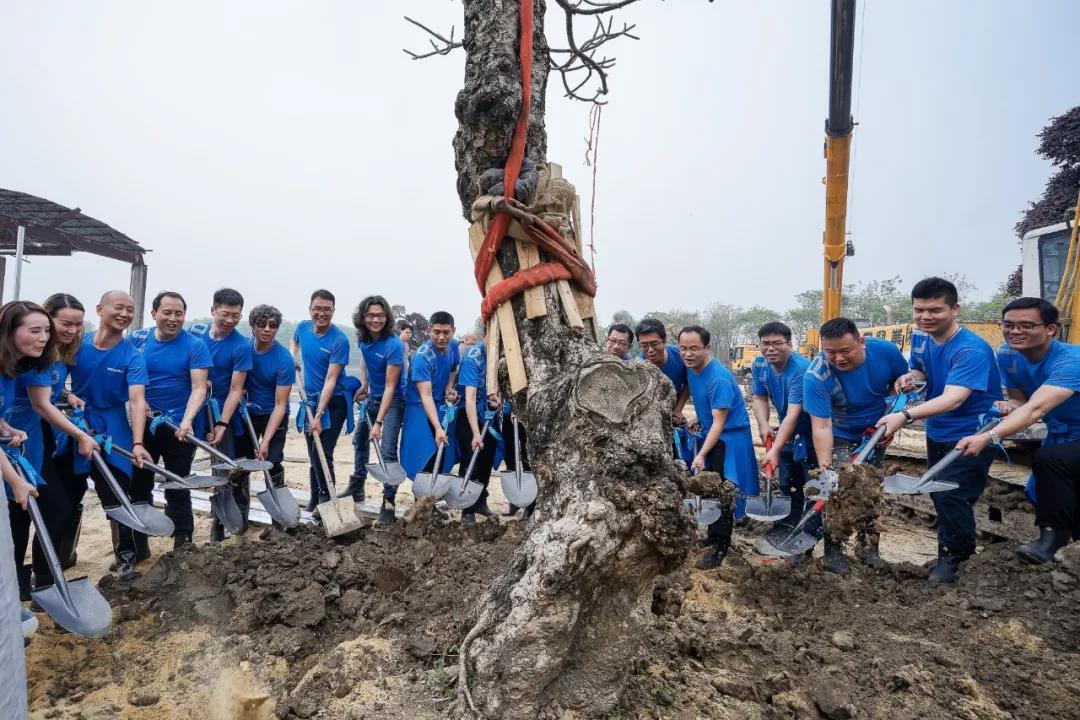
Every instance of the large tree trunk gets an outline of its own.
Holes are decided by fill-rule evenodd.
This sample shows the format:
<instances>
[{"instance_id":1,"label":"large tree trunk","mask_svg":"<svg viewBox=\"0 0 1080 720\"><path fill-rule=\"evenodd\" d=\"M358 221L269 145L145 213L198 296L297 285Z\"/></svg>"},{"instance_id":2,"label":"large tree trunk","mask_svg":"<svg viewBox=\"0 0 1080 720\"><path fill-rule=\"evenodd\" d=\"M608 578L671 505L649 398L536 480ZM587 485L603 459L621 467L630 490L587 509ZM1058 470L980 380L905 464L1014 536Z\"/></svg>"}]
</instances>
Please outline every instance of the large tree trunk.
<instances>
[{"instance_id":1,"label":"large tree trunk","mask_svg":"<svg viewBox=\"0 0 1080 720\"><path fill-rule=\"evenodd\" d=\"M693 540L693 524L681 510L683 472L671 460L671 387L654 366L628 365L601 351L591 337L562 323L556 294L546 291L547 317L526 321L521 297L512 301L529 381L528 391L511 399L528 432L530 455L541 486L536 513L508 568L478 603L475 624L462 642L459 683L468 704L485 717L534 720L569 708L591 717L615 708L649 620L649 602L654 577L680 564ZM465 215L478 194L477 177L485 170L505 164L521 99L517 0L465 0L466 82L455 103L460 126L454 140L459 194ZM543 31L544 0L535 0L533 90L526 157L538 163L545 162L544 110L548 60ZM499 264L508 277L518 268L511 241L499 253ZM508 390L504 371L501 385Z\"/></svg>"}]
</instances>

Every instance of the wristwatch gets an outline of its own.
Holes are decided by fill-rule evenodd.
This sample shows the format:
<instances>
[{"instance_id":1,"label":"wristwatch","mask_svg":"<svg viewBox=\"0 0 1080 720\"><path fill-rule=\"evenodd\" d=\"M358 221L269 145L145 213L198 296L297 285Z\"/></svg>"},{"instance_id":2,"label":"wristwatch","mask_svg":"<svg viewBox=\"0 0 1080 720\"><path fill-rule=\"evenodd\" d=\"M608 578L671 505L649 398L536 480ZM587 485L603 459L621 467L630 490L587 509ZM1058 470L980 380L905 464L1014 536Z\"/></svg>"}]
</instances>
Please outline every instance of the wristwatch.
<instances>
[{"instance_id":1,"label":"wristwatch","mask_svg":"<svg viewBox=\"0 0 1080 720\"><path fill-rule=\"evenodd\" d=\"M907 424L911 424L914 420L909 411L905 407L899 411L905 419Z\"/></svg>"},{"instance_id":2,"label":"wristwatch","mask_svg":"<svg viewBox=\"0 0 1080 720\"><path fill-rule=\"evenodd\" d=\"M1002 439L998 433L994 430L987 431L991 444L996 445L1001 445Z\"/></svg>"}]
</instances>

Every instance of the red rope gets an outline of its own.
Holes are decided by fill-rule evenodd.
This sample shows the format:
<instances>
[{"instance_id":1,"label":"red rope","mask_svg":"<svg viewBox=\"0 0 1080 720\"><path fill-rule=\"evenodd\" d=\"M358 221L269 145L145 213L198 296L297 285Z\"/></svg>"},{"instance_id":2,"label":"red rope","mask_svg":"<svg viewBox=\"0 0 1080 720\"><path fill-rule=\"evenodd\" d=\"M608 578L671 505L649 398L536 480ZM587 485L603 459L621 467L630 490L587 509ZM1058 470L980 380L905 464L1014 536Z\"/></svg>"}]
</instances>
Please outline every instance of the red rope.
<instances>
[{"instance_id":1,"label":"red rope","mask_svg":"<svg viewBox=\"0 0 1080 720\"><path fill-rule=\"evenodd\" d=\"M572 280L586 293L595 297L596 288L591 272L578 256L575 249L566 242L558 232L536 217L534 225L524 226L526 232L538 246L557 260L558 264L548 263L522 270L487 289L486 285L487 277L495 262L495 254L503 242L512 217L505 211L495 215L489 226L475 261L475 277L484 300L481 308L484 321L488 320L497 306L527 289L562 279ZM520 23L519 58L521 70L522 101L504 171L504 198L512 199L525 154L531 104L534 11L533 0L520 0Z\"/></svg>"}]
</instances>

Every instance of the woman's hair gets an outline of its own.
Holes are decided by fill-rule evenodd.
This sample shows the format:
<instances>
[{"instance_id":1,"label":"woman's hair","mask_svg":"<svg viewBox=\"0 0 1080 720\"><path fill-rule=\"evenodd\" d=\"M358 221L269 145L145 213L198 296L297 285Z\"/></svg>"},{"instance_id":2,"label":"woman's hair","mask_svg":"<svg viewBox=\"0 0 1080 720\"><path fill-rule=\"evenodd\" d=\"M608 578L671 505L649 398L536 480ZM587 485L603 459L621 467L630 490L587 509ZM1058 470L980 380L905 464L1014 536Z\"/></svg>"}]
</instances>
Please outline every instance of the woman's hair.
<instances>
[{"instance_id":1,"label":"woman's hair","mask_svg":"<svg viewBox=\"0 0 1080 720\"><path fill-rule=\"evenodd\" d=\"M362 343L369 343L384 339L393 334L394 322L393 313L387 300L381 296L367 296L357 307L352 316L352 321L355 328L358 341ZM378 337L374 337L367 328L364 319L370 308L376 305L380 305L386 314L384 326Z\"/></svg>"},{"instance_id":2,"label":"woman's hair","mask_svg":"<svg viewBox=\"0 0 1080 720\"><path fill-rule=\"evenodd\" d=\"M47 298L44 302L42 307L48 313L51 318L55 319L59 312L64 309L71 309L85 313L85 309L81 302L72 295L64 293L56 293ZM68 366L74 366L77 353L83 342L84 331L82 328L71 342L64 345L57 345L59 359Z\"/></svg>"},{"instance_id":3,"label":"woman's hair","mask_svg":"<svg viewBox=\"0 0 1080 720\"><path fill-rule=\"evenodd\" d=\"M0 373L9 378L13 378L22 373L30 370L43 371L51 367L57 358L55 334L51 318L44 308L32 302L24 301L12 301L0 306ZM16 347L14 335L17 329L24 324L26 316L39 312L49 320L50 335L42 354L37 358L21 356Z\"/></svg>"}]
</instances>

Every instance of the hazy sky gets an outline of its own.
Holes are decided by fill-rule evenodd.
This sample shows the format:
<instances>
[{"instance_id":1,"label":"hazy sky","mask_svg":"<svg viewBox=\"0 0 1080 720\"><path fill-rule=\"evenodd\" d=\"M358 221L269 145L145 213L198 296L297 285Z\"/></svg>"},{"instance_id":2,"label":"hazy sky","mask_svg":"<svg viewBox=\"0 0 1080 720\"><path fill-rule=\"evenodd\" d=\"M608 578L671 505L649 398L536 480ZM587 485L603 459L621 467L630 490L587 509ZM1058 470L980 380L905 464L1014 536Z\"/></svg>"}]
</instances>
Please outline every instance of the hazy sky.
<instances>
[{"instance_id":1,"label":"hazy sky","mask_svg":"<svg viewBox=\"0 0 1080 720\"><path fill-rule=\"evenodd\" d=\"M305 312L309 290L323 285L338 294L339 321L364 294L379 293L414 310L448 309L470 327L480 306L456 195L451 141L456 125L452 106L462 78L463 54L412 62L400 48L423 48L427 38L401 19L406 12L438 28L461 27L461 4L452 0L335 2L0 2L5 31L0 48L0 138L0 185L80 208L149 247L149 293L171 288L185 293L194 314L205 314L214 288L233 285L252 303L272 302L293 319ZM651 309L702 308L713 302L788 308L796 291L820 287L829 7L828 1L644 0L620 16L639 25L640 42L621 41L601 130L596 229L599 314L605 322L621 307L638 316ZM1049 119L1080 102L1080 62L1066 29L1080 27L1080 4L1074 0L862 1L858 5L855 156L849 229L858 253L846 266L849 281L963 271L987 296L1020 260L1012 228L1025 204L1039 195L1052 168L1035 156L1036 134ZM63 289L92 302L104 289L129 285L126 265L81 254L68 259L38 258L24 268L24 297L39 298ZM588 107L559 98L554 77L548 99L549 153L588 202L591 170L583 165ZM562 45L555 8L547 22L552 45Z\"/></svg>"}]
</instances>

